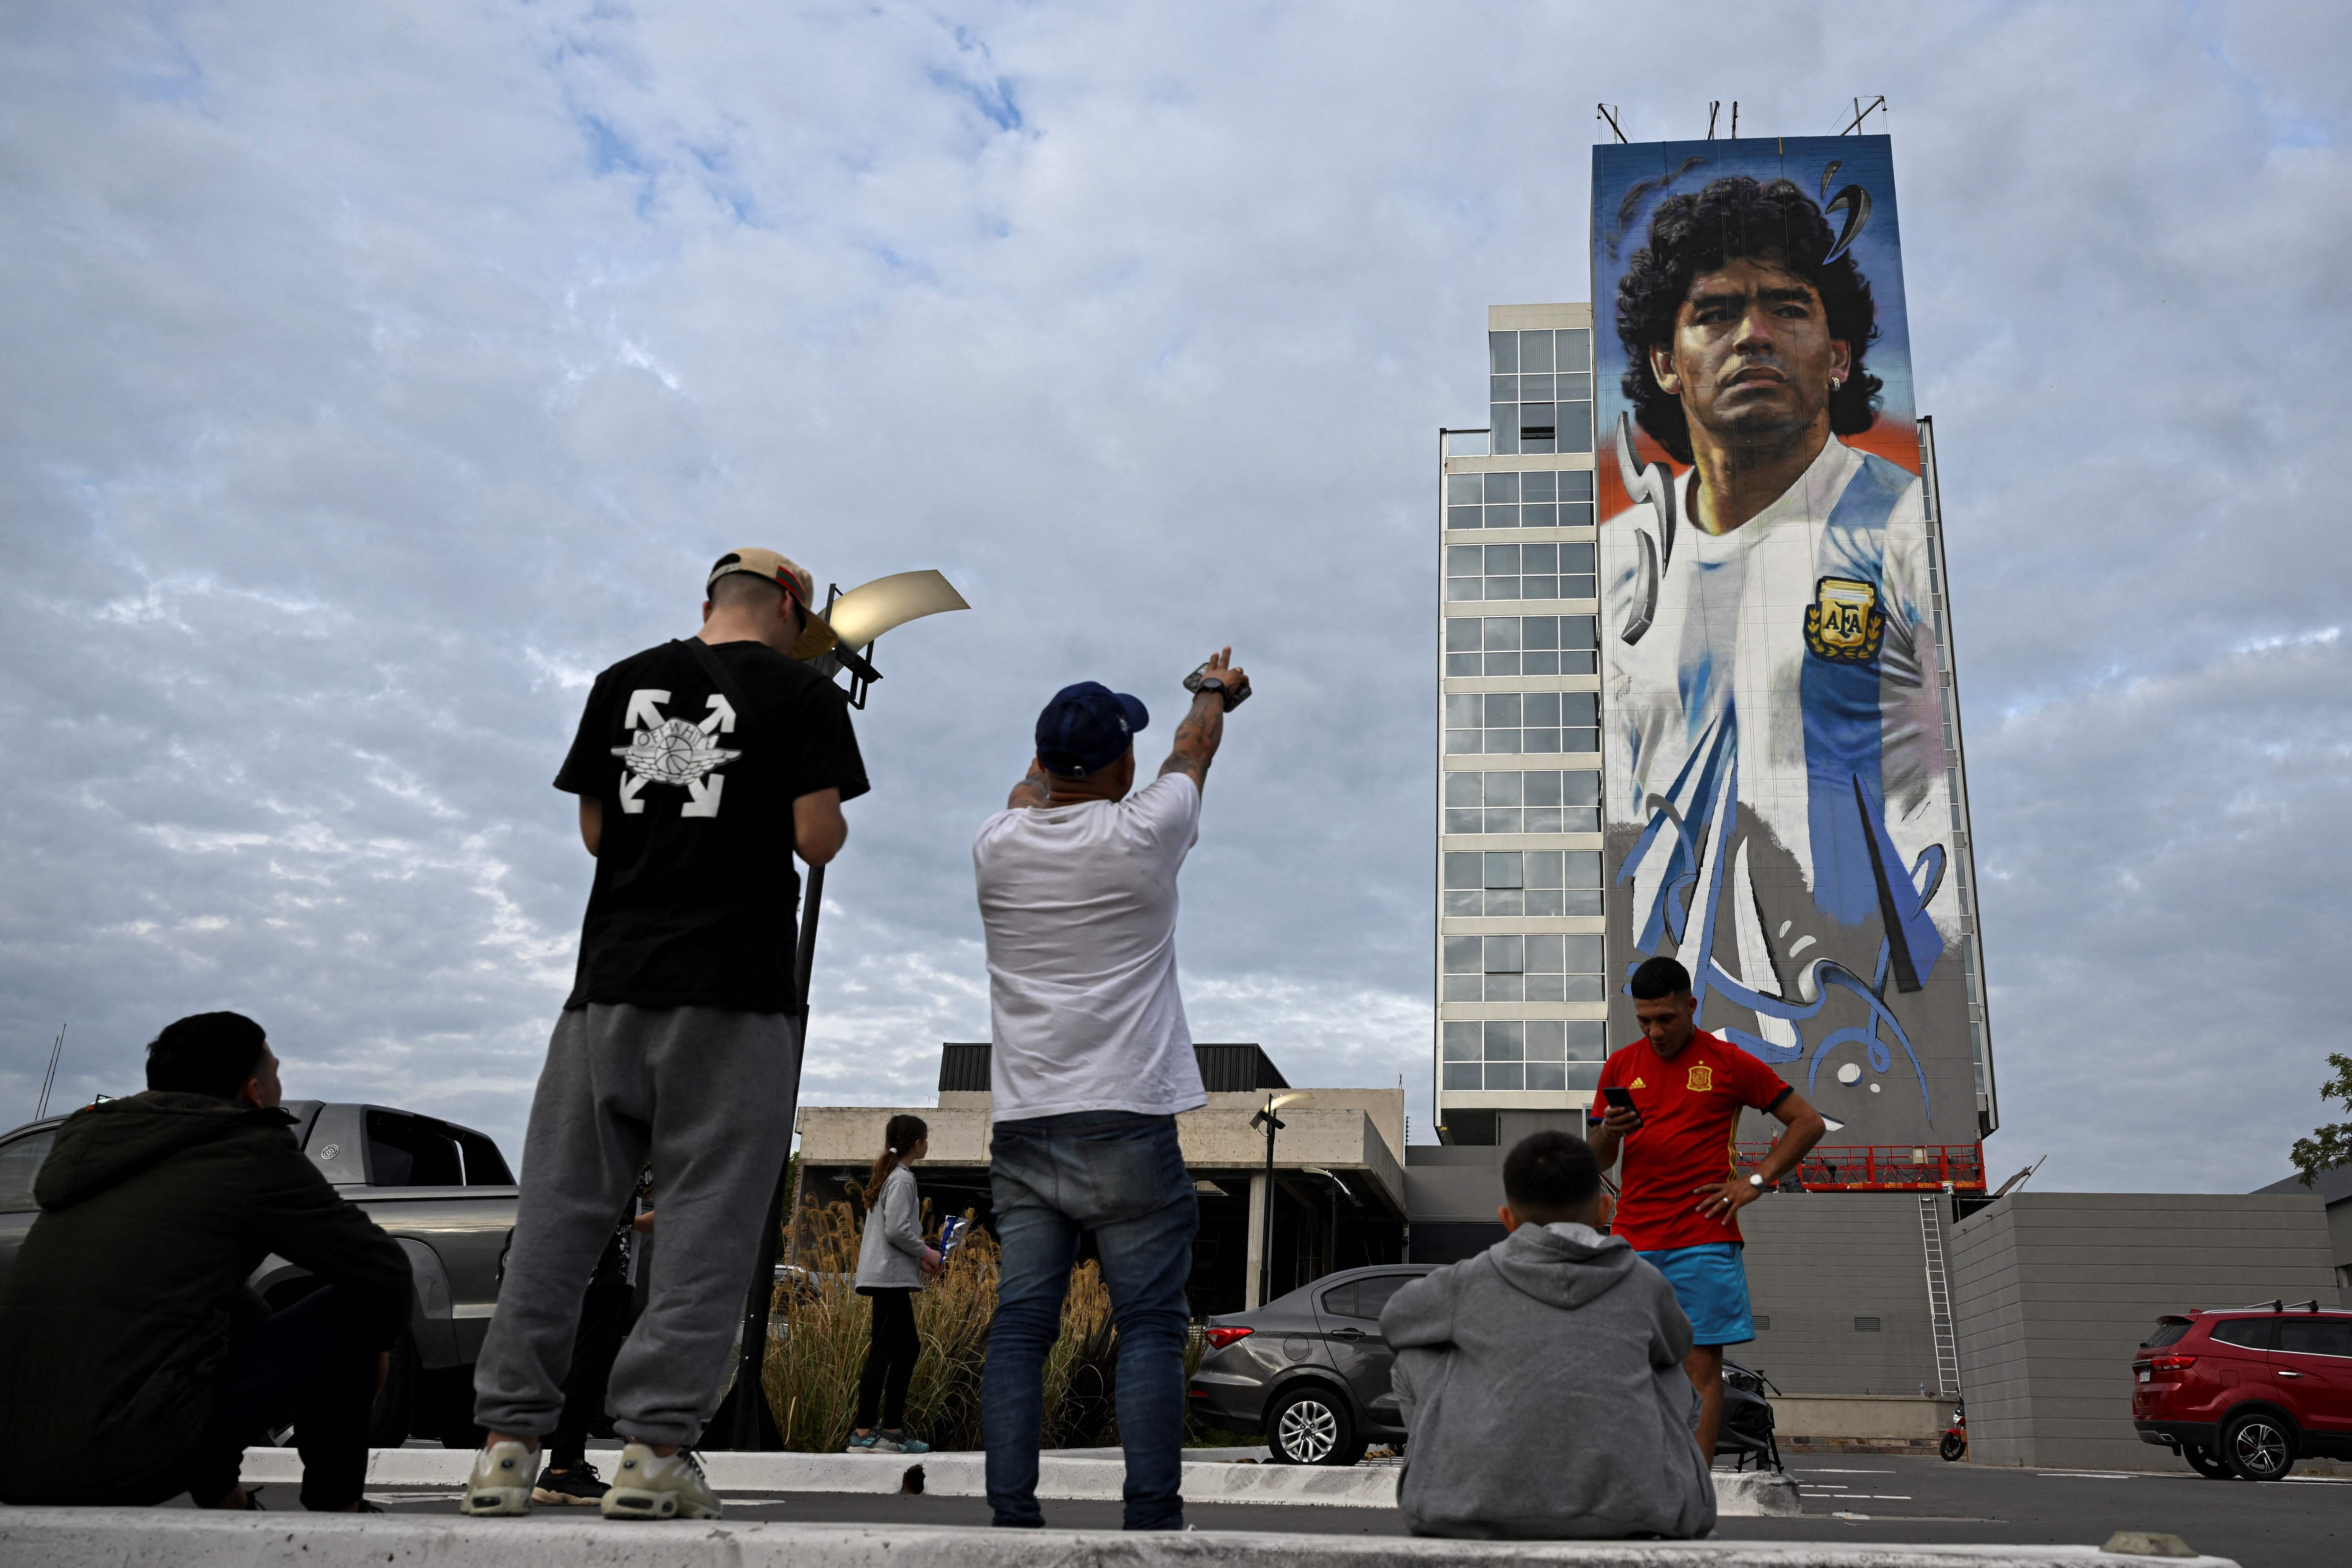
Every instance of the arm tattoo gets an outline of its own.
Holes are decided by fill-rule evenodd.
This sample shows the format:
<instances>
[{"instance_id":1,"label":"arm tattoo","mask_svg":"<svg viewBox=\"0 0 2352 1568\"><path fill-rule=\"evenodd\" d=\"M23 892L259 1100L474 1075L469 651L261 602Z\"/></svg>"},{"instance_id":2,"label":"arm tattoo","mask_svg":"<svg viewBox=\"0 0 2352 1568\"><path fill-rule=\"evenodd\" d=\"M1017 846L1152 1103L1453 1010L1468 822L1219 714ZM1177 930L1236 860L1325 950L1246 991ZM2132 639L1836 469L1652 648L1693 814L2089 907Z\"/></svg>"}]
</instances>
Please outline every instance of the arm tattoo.
<instances>
[{"instance_id":1,"label":"arm tattoo","mask_svg":"<svg viewBox=\"0 0 2352 1568\"><path fill-rule=\"evenodd\" d=\"M1043 807L1050 803L1050 784L1044 771L1034 763L1025 778L1010 792L1007 807Z\"/></svg>"},{"instance_id":2,"label":"arm tattoo","mask_svg":"<svg viewBox=\"0 0 2352 1568\"><path fill-rule=\"evenodd\" d=\"M1175 731L1171 752L1160 771L1160 775L1181 771L1192 776L1197 788L1204 788L1206 773L1221 741L1223 714L1223 700L1214 692L1200 694Z\"/></svg>"}]
</instances>

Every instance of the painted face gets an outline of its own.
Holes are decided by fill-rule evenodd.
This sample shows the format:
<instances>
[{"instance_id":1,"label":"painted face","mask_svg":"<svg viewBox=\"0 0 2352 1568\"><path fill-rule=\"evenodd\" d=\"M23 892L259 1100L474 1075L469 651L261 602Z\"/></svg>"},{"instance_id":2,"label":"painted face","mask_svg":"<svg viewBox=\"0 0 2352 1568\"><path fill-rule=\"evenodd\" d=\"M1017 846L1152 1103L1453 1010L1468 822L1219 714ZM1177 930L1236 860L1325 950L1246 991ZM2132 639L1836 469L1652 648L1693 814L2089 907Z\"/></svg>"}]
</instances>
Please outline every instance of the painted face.
<instances>
[{"instance_id":1,"label":"painted face","mask_svg":"<svg viewBox=\"0 0 2352 1568\"><path fill-rule=\"evenodd\" d=\"M1847 343L1831 337L1822 300L1811 286L1771 261L1741 258L1696 278L1677 311L1671 344L1651 350L1652 370L1661 388L1678 397L1692 426L1713 436L1718 444L1735 446L1782 439L1811 425L1826 409L1832 378L1849 374L1851 356Z\"/></svg>"}]
</instances>

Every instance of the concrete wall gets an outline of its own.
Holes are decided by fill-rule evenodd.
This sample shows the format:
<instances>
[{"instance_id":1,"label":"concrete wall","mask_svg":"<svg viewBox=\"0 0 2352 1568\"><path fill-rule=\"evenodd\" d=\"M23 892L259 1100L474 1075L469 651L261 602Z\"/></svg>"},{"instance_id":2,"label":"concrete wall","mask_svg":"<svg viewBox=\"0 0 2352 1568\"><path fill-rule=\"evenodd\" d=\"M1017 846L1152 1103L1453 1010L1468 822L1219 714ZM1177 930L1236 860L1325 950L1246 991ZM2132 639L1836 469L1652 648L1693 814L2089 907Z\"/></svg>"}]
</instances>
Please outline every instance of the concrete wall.
<instances>
[{"instance_id":1,"label":"concrete wall","mask_svg":"<svg viewBox=\"0 0 2352 1568\"><path fill-rule=\"evenodd\" d=\"M1734 1359L1758 1368L1790 1394L1906 1395L1938 1393L1917 1195L1902 1194L1776 1194L1748 1206L1739 1215L1752 1308L1770 1327L1759 1326L1756 1342L1729 1352ZM1876 1319L1875 1331L1857 1331L1856 1319ZM1948 1207L1938 1215L1948 1231Z\"/></svg>"},{"instance_id":2,"label":"concrete wall","mask_svg":"<svg viewBox=\"0 0 2352 1568\"><path fill-rule=\"evenodd\" d=\"M1948 1229L1954 1306L1973 1460L1984 1464L2171 1468L2170 1456L2138 1441L2131 1424L2129 1361L2160 1315L2193 1307L2235 1306L2276 1298L2339 1304L2324 1205L2317 1196L2022 1193L2002 1199Z\"/></svg>"},{"instance_id":3,"label":"concrete wall","mask_svg":"<svg viewBox=\"0 0 2352 1568\"><path fill-rule=\"evenodd\" d=\"M1276 1152L1278 1169L1320 1167L1340 1173L1352 1184L1359 1174L1370 1178L1368 1198L1402 1215L1405 1211L1402 1092L1395 1089L1316 1089L1308 1102L1282 1108ZM930 1128L930 1155L919 1167L985 1167L992 1121L992 1097L983 1091L941 1092L938 1107L803 1107L797 1124L806 1167L866 1167L880 1151L887 1121L902 1110L922 1116ZM1177 1118L1185 1162L1194 1172L1242 1173L1264 1168L1265 1148L1263 1134L1250 1126L1251 1116L1266 1102L1263 1092L1210 1094L1208 1105Z\"/></svg>"}]
</instances>

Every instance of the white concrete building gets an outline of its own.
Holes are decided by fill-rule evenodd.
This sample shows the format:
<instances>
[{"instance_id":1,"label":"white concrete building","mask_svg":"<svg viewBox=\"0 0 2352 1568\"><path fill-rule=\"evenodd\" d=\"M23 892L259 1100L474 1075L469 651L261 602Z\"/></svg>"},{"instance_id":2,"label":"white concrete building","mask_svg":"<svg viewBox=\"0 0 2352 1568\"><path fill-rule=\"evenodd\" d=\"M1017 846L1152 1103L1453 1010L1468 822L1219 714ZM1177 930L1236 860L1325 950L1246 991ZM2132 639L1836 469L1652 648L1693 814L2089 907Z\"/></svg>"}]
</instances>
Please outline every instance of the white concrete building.
<instances>
[{"instance_id":1,"label":"white concrete building","mask_svg":"<svg viewBox=\"0 0 2352 1568\"><path fill-rule=\"evenodd\" d=\"M1589 1104L1606 1047L1600 803L1601 783L1591 306L1572 303L1494 306L1489 310L1490 425L1486 430L1442 432L1440 597L1442 610L1435 1110L1442 1136L1491 1142L1496 1112L1577 1110Z\"/></svg>"}]
</instances>

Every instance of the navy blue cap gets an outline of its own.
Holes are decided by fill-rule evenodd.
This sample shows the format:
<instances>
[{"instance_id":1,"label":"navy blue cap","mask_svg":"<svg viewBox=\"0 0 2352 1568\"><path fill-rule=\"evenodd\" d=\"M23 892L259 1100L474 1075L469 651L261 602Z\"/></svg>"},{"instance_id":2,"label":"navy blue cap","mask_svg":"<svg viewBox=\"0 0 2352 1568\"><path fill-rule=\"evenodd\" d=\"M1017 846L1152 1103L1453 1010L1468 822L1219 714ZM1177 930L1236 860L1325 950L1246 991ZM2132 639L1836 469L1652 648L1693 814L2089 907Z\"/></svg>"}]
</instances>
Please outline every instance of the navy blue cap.
<instances>
[{"instance_id":1,"label":"navy blue cap","mask_svg":"<svg viewBox=\"0 0 2352 1568\"><path fill-rule=\"evenodd\" d=\"M1081 777L1115 763L1131 748L1133 735L1148 727L1148 711L1142 701L1131 695L1114 692L1097 681L1083 681L1061 689L1041 712L1035 730L1036 754L1048 773L1068 778Z\"/></svg>"}]
</instances>

